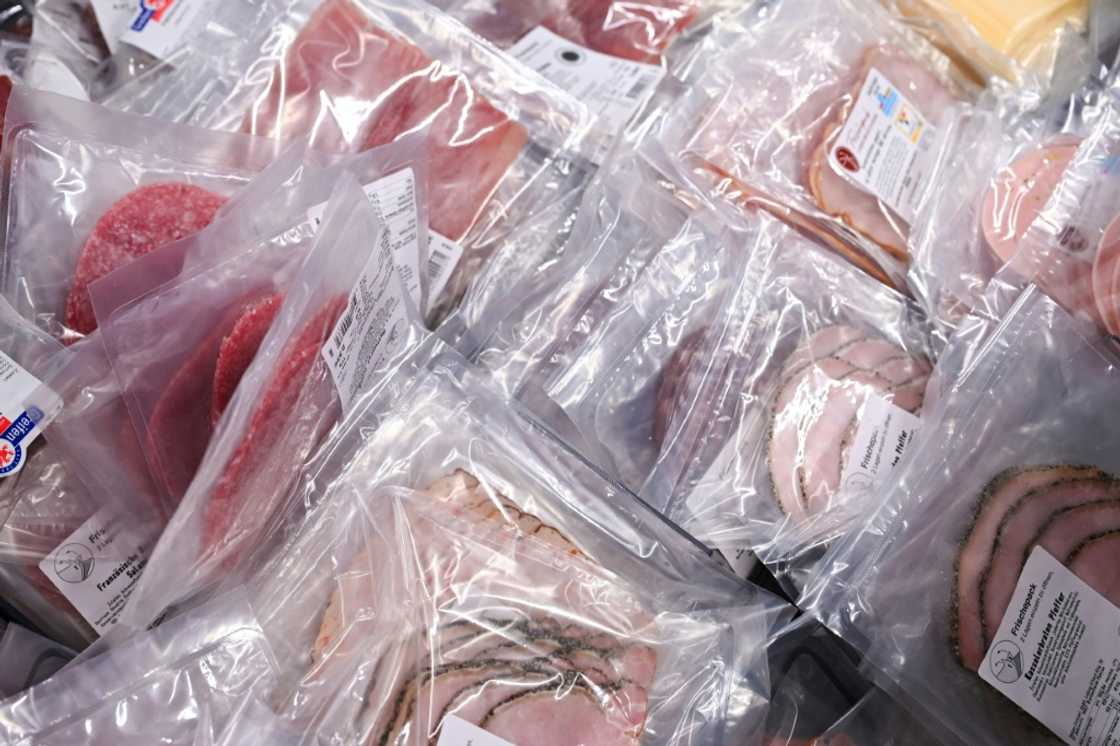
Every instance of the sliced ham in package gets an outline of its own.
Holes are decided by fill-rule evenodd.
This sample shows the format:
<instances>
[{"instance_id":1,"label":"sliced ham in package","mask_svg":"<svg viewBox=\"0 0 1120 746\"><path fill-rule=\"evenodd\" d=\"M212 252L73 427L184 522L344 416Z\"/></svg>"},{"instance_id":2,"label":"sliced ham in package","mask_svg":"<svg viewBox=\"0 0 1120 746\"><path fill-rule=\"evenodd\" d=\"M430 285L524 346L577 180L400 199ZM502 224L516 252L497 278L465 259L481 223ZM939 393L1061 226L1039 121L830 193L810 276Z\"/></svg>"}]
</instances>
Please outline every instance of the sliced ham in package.
<instances>
[{"instance_id":1,"label":"sliced ham in package","mask_svg":"<svg viewBox=\"0 0 1120 746\"><path fill-rule=\"evenodd\" d=\"M908 256L907 239L917 205L928 182L927 153L947 107L970 94L948 59L872 1L781 0L773 3L756 3L722 20L705 42L705 59L689 74L692 87L672 116L663 137L650 145L698 187L735 205L765 209L816 237L877 278L899 287Z\"/></svg>"},{"instance_id":2,"label":"sliced ham in package","mask_svg":"<svg viewBox=\"0 0 1120 746\"><path fill-rule=\"evenodd\" d=\"M590 118L582 104L482 41L455 20L419 0L304 0L294 4L267 3L258 8L242 1L222 4L155 69L114 93L106 102L137 113L224 130L250 132L283 141L307 135L316 148L362 150L392 142L411 133L427 130L429 141L434 319L446 315L493 250L534 250L515 241L520 224L584 187L590 166L583 156ZM185 0L184 9L198 9L206 0Z\"/></svg>"},{"instance_id":3,"label":"sliced ham in package","mask_svg":"<svg viewBox=\"0 0 1120 746\"><path fill-rule=\"evenodd\" d=\"M265 552L297 510L291 491L302 469L346 411L358 402L367 387L375 385L413 332L416 311L395 268L391 247L376 240L384 225L352 175L342 177L296 276L287 286L275 317L218 421L200 465L156 549L138 588L139 597L124 612L142 629L175 602L189 599L234 576L259 552Z\"/></svg>"},{"instance_id":4,"label":"sliced ham in package","mask_svg":"<svg viewBox=\"0 0 1120 746\"><path fill-rule=\"evenodd\" d=\"M1101 726L1115 720L1107 711L1116 694L1115 636L1119 618L1116 562L1118 463L1112 414L1120 366L1114 344L1082 320L1075 319L1033 285L1017 296L1003 318L971 317L969 326L987 327L982 334L957 336L939 364L949 382L925 416L922 429L878 497L879 507L860 528L832 547L806 592L807 607L859 650L945 731L965 744L992 744L1049 742L1100 743Z\"/></svg>"},{"instance_id":5,"label":"sliced ham in package","mask_svg":"<svg viewBox=\"0 0 1120 746\"><path fill-rule=\"evenodd\" d=\"M376 403L350 417L301 482L301 503L316 506L299 528L248 581L263 625L295 672L278 713L331 741L386 742L499 738L512 743L754 743L766 712L765 638L792 609L724 572L704 551L626 492L611 483L495 393L489 380L449 355L418 369L388 414Z\"/></svg>"},{"instance_id":6,"label":"sliced ham in package","mask_svg":"<svg viewBox=\"0 0 1120 746\"><path fill-rule=\"evenodd\" d=\"M156 509L169 517L185 494L240 381L278 314L312 246L332 186L342 172L360 178L386 229L369 237L369 247L392 252L403 279L406 272L413 282L405 284L414 303L420 304L419 268L426 210L422 153L404 143L368 151L325 170L302 163L303 150L287 153L241 193L216 223L191 237L160 249L95 283L91 293L104 341L158 489Z\"/></svg>"},{"instance_id":7,"label":"sliced ham in package","mask_svg":"<svg viewBox=\"0 0 1120 746\"><path fill-rule=\"evenodd\" d=\"M12 744L149 744L155 742L188 746L222 746L255 742L284 743L284 733L267 707L267 697L276 686L280 666L247 601L231 596L135 637L109 652L73 664L46 681L0 703L0 738Z\"/></svg>"},{"instance_id":8,"label":"sliced ham in package","mask_svg":"<svg viewBox=\"0 0 1120 746\"><path fill-rule=\"evenodd\" d=\"M23 315L68 344L97 328L87 289L93 281L164 244L185 237L207 226L230 196L275 155L273 142L168 124L154 127L151 121L60 96L21 87L12 92L5 121L4 160L9 167L6 185L6 249L2 280L3 292Z\"/></svg>"},{"instance_id":9,"label":"sliced ham in package","mask_svg":"<svg viewBox=\"0 0 1120 746\"><path fill-rule=\"evenodd\" d=\"M936 186L930 189L914 222L910 239L911 259L907 285L943 328L951 328L979 302L992 276L1006 263L1019 267L1024 258L1018 257L1025 235L1049 203L1085 137L1111 113L1110 95L1098 82L1090 81L1071 99L1055 106L1040 106L1023 97L1013 101L985 98L979 105L959 105L948 112L933 144L931 179Z\"/></svg>"}]
</instances>

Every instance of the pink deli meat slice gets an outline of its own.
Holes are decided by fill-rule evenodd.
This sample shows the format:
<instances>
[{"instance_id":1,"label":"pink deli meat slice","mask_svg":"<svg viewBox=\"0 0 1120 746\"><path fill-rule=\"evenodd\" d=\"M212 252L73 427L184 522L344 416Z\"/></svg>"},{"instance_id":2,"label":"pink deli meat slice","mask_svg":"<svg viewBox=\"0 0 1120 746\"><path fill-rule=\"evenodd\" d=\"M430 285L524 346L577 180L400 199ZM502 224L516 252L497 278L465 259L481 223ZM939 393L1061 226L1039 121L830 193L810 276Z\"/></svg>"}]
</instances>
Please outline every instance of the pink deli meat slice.
<instances>
[{"instance_id":1,"label":"pink deli meat slice","mask_svg":"<svg viewBox=\"0 0 1120 746\"><path fill-rule=\"evenodd\" d=\"M1094 538L1075 551L1068 564L1071 571L1115 605L1120 606L1120 572L1117 568L1116 558L1120 556L1120 531L1114 531Z\"/></svg>"},{"instance_id":2,"label":"pink deli meat slice","mask_svg":"<svg viewBox=\"0 0 1120 746\"><path fill-rule=\"evenodd\" d=\"M1025 495L1050 485L1069 480L1103 478L1105 473L1093 467L1075 466L1039 466L1006 470L991 481L982 494L971 529L958 554L956 565L955 623L958 652L962 664L971 670L976 670L982 661L990 642L983 624L981 612L981 586L991 562L997 536L1006 516Z\"/></svg>"},{"instance_id":3,"label":"pink deli meat slice","mask_svg":"<svg viewBox=\"0 0 1120 746\"><path fill-rule=\"evenodd\" d=\"M285 139L309 134L319 146L371 148L392 142L407 133L427 131L432 228L452 240L460 240L472 226L504 176L528 141L527 130L485 99L461 73L428 56L423 50L402 38L380 28L351 0L324 0L288 49L282 71L276 74L267 96L249 113L245 128L254 133ZM343 134L341 142L330 142L331 115L344 118L336 124Z\"/></svg>"},{"instance_id":4,"label":"pink deli meat slice","mask_svg":"<svg viewBox=\"0 0 1120 746\"><path fill-rule=\"evenodd\" d=\"M837 119L825 128L820 141L807 166L807 181L810 190L821 209L840 219L849 226L900 259L906 259L909 225L881 200L836 172L829 162L829 154L846 122L872 68L887 78L934 127L941 118L945 110L955 102L954 96L928 67L900 50L885 46L877 46L867 50L847 100Z\"/></svg>"},{"instance_id":5,"label":"pink deli meat slice","mask_svg":"<svg viewBox=\"0 0 1120 746\"><path fill-rule=\"evenodd\" d=\"M141 187L122 197L99 219L80 252L71 289L66 302L65 325L80 334L88 334L96 329L96 321L88 292L89 285L118 268L163 245L190 235L209 225L226 198L186 183L161 183Z\"/></svg>"}]
</instances>

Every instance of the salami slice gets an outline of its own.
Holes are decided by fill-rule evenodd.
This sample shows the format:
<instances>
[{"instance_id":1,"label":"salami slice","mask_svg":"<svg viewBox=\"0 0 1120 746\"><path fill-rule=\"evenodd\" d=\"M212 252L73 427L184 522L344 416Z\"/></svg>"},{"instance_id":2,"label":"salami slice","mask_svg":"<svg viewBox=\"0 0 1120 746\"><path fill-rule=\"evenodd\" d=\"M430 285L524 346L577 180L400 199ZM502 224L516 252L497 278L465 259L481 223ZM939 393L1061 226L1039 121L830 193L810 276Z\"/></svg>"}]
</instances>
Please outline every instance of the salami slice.
<instances>
[{"instance_id":1,"label":"salami slice","mask_svg":"<svg viewBox=\"0 0 1120 746\"><path fill-rule=\"evenodd\" d=\"M143 186L122 197L99 219L80 252L70 293L66 301L65 325L82 334L88 334L96 329L96 321L88 292L91 283L133 260L163 245L195 233L208 225L226 199L207 190L184 183L173 182Z\"/></svg>"}]
</instances>

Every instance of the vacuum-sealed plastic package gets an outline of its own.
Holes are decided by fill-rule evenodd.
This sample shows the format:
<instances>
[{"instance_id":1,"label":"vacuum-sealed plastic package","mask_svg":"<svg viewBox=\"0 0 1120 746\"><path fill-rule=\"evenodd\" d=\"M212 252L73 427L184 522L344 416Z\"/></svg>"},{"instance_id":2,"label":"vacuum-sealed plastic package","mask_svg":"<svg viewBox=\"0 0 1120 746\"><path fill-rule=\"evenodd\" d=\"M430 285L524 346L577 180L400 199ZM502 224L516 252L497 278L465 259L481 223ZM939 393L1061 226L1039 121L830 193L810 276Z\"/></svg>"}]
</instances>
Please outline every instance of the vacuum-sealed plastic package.
<instances>
[{"instance_id":1,"label":"vacuum-sealed plastic package","mask_svg":"<svg viewBox=\"0 0 1120 746\"><path fill-rule=\"evenodd\" d=\"M1057 108L1029 109L1029 101L997 103L989 98L979 105L961 105L948 112L932 146L931 187L911 230L911 262L907 283L921 303L944 328L950 328L976 305L992 277L1002 265L1023 266L1025 258L1019 255L1026 234L1062 184L1066 171L1085 137L1111 115L1110 95L1100 84L1090 80L1077 95Z\"/></svg>"},{"instance_id":2,"label":"vacuum-sealed plastic package","mask_svg":"<svg viewBox=\"0 0 1120 746\"><path fill-rule=\"evenodd\" d=\"M449 16L417 0L305 0L299 3L262 6L260 18L245 23L248 3L226 3L162 65L116 92L107 102L137 113L225 130L250 132L281 140L308 135L316 148L360 150L385 144L425 128L429 137L431 225L433 240L432 261L438 262L445 298L433 315L439 319L453 306L492 250L516 232L520 223L584 187L590 167L582 151L591 119L583 105L482 41Z\"/></svg>"},{"instance_id":3,"label":"vacuum-sealed plastic package","mask_svg":"<svg viewBox=\"0 0 1120 746\"><path fill-rule=\"evenodd\" d=\"M279 666L249 604L242 599L223 599L133 638L113 650L71 665L48 680L0 704L0 737L11 744L149 744L154 742L195 746L253 742L249 740L228 740L227 735L239 729L244 736L254 735L244 725L248 718L267 725L256 736L269 734L266 699L277 682Z\"/></svg>"},{"instance_id":4,"label":"vacuum-sealed plastic package","mask_svg":"<svg viewBox=\"0 0 1120 746\"><path fill-rule=\"evenodd\" d=\"M1113 657L1117 611L1114 519L1117 463L1109 414L1119 368L1114 346L1090 325L1067 314L1034 285L1018 296L1005 318L990 320L980 348L968 356L949 350L945 359L967 362L927 415L922 429L881 494L880 507L859 530L832 549L806 595L810 610L846 639L961 741L976 744L1031 743L1043 738L1043 725L1067 743L1097 742L1101 717L1116 693Z\"/></svg>"},{"instance_id":5,"label":"vacuum-sealed plastic package","mask_svg":"<svg viewBox=\"0 0 1120 746\"><path fill-rule=\"evenodd\" d=\"M294 153L286 154L241 193L212 226L180 242L161 248L94 284L91 293L102 336L159 489L157 509L169 517L185 493L202 460L212 436L239 383L277 315L315 239L319 214L340 172L360 176L385 228L379 236L369 235L370 249L380 237L383 250L391 252L403 277L406 271L414 283L406 288L417 305L422 301L419 280L423 227L427 214L423 191L424 169L418 153L394 144L351 157L332 169L320 170L294 162Z\"/></svg>"},{"instance_id":6,"label":"vacuum-sealed plastic package","mask_svg":"<svg viewBox=\"0 0 1120 746\"><path fill-rule=\"evenodd\" d=\"M10 164L7 195L6 252L3 273L3 290L19 311L68 344L95 329L95 323L87 285L114 269L164 244L195 232L209 223L231 193L273 157L272 142L174 125L152 127L149 121L53 94L21 88L12 93L6 116L4 145L5 161Z\"/></svg>"},{"instance_id":7,"label":"vacuum-sealed plastic package","mask_svg":"<svg viewBox=\"0 0 1120 746\"><path fill-rule=\"evenodd\" d=\"M75 652L13 622L0 622L0 656L5 662L5 667L0 673L0 698L11 697L50 677L74 657Z\"/></svg>"},{"instance_id":8,"label":"vacuum-sealed plastic package","mask_svg":"<svg viewBox=\"0 0 1120 746\"><path fill-rule=\"evenodd\" d=\"M220 419L194 477L154 553L125 617L149 616L133 627L142 628L168 608L167 595L183 600L231 576L266 549L293 510L291 490L304 465L349 408L359 401L366 387L376 385L401 349L408 345L416 312L396 271L390 249L376 240L383 226L352 175L342 178L295 280L290 283L278 311Z\"/></svg>"},{"instance_id":9,"label":"vacuum-sealed plastic package","mask_svg":"<svg viewBox=\"0 0 1120 746\"><path fill-rule=\"evenodd\" d=\"M277 654L305 671L284 699L283 717L308 724L328 739L412 742L468 734L517 742L587 743L591 738L609 743L751 742L765 713L764 636L793 610L760 590L738 583L686 537L499 398L485 377L447 357L420 371L389 414L374 405L350 418L301 483L302 503L317 506L298 531L249 581L265 630L278 641Z\"/></svg>"},{"instance_id":10,"label":"vacuum-sealed plastic package","mask_svg":"<svg viewBox=\"0 0 1120 746\"><path fill-rule=\"evenodd\" d=\"M689 75L694 85L672 117L661 140L651 144L688 179L707 192L744 207L766 209L826 243L861 268L900 287L910 226L928 179L927 152L947 107L972 94L949 60L873 1L782 0L776 3L754 4L722 21L707 39L706 61Z\"/></svg>"}]
</instances>

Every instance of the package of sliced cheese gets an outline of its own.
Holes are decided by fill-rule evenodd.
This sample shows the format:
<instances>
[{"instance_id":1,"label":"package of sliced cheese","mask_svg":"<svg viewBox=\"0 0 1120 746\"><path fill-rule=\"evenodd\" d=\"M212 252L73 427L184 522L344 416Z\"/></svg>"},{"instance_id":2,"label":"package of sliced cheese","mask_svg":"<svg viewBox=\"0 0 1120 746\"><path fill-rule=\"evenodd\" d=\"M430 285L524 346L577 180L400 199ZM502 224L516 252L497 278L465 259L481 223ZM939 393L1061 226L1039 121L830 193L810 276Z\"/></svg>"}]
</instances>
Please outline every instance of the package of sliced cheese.
<instances>
[{"instance_id":1,"label":"package of sliced cheese","mask_svg":"<svg viewBox=\"0 0 1120 746\"><path fill-rule=\"evenodd\" d=\"M1034 285L1015 296L1003 317L967 321L981 333L955 337L944 357L946 383L924 418L923 426L861 527L833 546L807 589L805 606L864 655L931 719L961 742L975 744L1035 743L1045 730L1068 743L1094 743L1117 691L1115 637L1120 615L1116 564L1120 462L1114 447L1112 412L1120 376L1120 361L1114 343L1085 321L1072 317Z\"/></svg>"}]
</instances>

